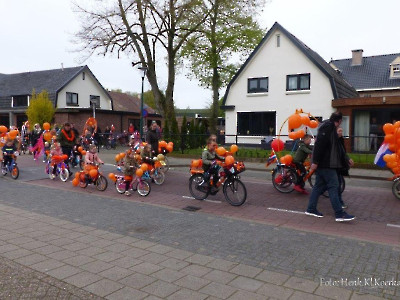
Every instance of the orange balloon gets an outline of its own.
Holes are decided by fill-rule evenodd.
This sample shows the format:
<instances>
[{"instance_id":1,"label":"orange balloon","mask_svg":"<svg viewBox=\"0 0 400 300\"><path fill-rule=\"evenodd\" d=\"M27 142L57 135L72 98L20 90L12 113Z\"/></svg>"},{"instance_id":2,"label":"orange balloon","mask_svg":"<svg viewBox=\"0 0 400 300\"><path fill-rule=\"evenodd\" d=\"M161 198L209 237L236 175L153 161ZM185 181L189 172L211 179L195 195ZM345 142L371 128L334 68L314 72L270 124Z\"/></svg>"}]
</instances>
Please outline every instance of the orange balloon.
<instances>
[{"instance_id":1,"label":"orange balloon","mask_svg":"<svg viewBox=\"0 0 400 300\"><path fill-rule=\"evenodd\" d=\"M395 129L394 125L390 123L387 123L383 125L383 130L387 136L387 134L393 134L395 130Z\"/></svg>"},{"instance_id":2,"label":"orange balloon","mask_svg":"<svg viewBox=\"0 0 400 300\"><path fill-rule=\"evenodd\" d=\"M301 116L299 114L295 113L290 116L288 122L289 130L294 129L295 129L301 126L302 122Z\"/></svg>"},{"instance_id":3,"label":"orange balloon","mask_svg":"<svg viewBox=\"0 0 400 300\"><path fill-rule=\"evenodd\" d=\"M173 147L174 145L174 143L172 142L168 142L167 146L171 145L169 146Z\"/></svg>"},{"instance_id":4,"label":"orange balloon","mask_svg":"<svg viewBox=\"0 0 400 300\"><path fill-rule=\"evenodd\" d=\"M143 174L143 170L139 168L139 169L136 170L136 176L141 177Z\"/></svg>"},{"instance_id":5,"label":"orange balloon","mask_svg":"<svg viewBox=\"0 0 400 300\"><path fill-rule=\"evenodd\" d=\"M202 159L199 159L199 166L197 167L202 167L203 166L203 162Z\"/></svg>"},{"instance_id":6,"label":"orange balloon","mask_svg":"<svg viewBox=\"0 0 400 300\"><path fill-rule=\"evenodd\" d=\"M75 179L76 177L79 181L79 177L80 173L78 172L76 173L75 174Z\"/></svg>"},{"instance_id":7,"label":"orange balloon","mask_svg":"<svg viewBox=\"0 0 400 300\"><path fill-rule=\"evenodd\" d=\"M79 152L82 152L83 151L83 147L81 146L79 146L78 149Z\"/></svg>"},{"instance_id":8,"label":"orange balloon","mask_svg":"<svg viewBox=\"0 0 400 300\"><path fill-rule=\"evenodd\" d=\"M309 126L310 122L310 119L308 115L306 116L301 116L301 121L303 125L308 126Z\"/></svg>"},{"instance_id":9,"label":"orange balloon","mask_svg":"<svg viewBox=\"0 0 400 300\"><path fill-rule=\"evenodd\" d=\"M223 147L219 147L216 149L216 153L221 156L224 156L226 152L226 149Z\"/></svg>"},{"instance_id":10,"label":"orange balloon","mask_svg":"<svg viewBox=\"0 0 400 300\"><path fill-rule=\"evenodd\" d=\"M159 147L164 148L168 147L167 146L167 143L166 142L162 140L162 141L159 142Z\"/></svg>"},{"instance_id":11,"label":"orange balloon","mask_svg":"<svg viewBox=\"0 0 400 300\"><path fill-rule=\"evenodd\" d=\"M115 174L113 173L109 173L108 175L109 179L115 182L116 180Z\"/></svg>"},{"instance_id":12,"label":"orange balloon","mask_svg":"<svg viewBox=\"0 0 400 300\"><path fill-rule=\"evenodd\" d=\"M238 150L238 146L236 144L232 144L234 145L231 145L230 150L231 153L236 153Z\"/></svg>"},{"instance_id":13,"label":"orange balloon","mask_svg":"<svg viewBox=\"0 0 400 300\"><path fill-rule=\"evenodd\" d=\"M400 127L400 121L396 121L394 124L394 126L396 129Z\"/></svg>"},{"instance_id":14,"label":"orange balloon","mask_svg":"<svg viewBox=\"0 0 400 300\"><path fill-rule=\"evenodd\" d=\"M121 158L124 158L125 157L125 153L121 153L119 154Z\"/></svg>"},{"instance_id":15,"label":"orange balloon","mask_svg":"<svg viewBox=\"0 0 400 300\"><path fill-rule=\"evenodd\" d=\"M64 154L64 156L63 154L61 158L64 160L67 160L68 159L68 155Z\"/></svg>"},{"instance_id":16,"label":"orange balloon","mask_svg":"<svg viewBox=\"0 0 400 300\"><path fill-rule=\"evenodd\" d=\"M84 155L86 155L86 150L82 150L81 154Z\"/></svg>"},{"instance_id":17,"label":"orange balloon","mask_svg":"<svg viewBox=\"0 0 400 300\"><path fill-rule=\"evenodd\" d=\"M50 141L52 139L52 135L48 130L46 133L45 131L43 138L44 136L45 141Z\"/></svg>"},{"instance_id":18,"label":"orange balloon","mask_svg":"<svg viewBox=\"0 0 400 300\"><path fill-rule=\"evenodd\" d=\"M305 134L304 130L300 129L302 130L297 131L297 138L302 138L306 135Z\"/></svg>"},{"instance_id":19,"label":"orange balloon","mask_svg":"<svg viewBox=\"0 0 400 300\"><path fill-rule=\"evenodd\" d=\"M9 138L14 139L16 138L18 134L18 130L11 130L8 134Z\"/></svg>"},{"instance_id":20,"label":"orange balloon","mask_svg":"<svg viewBox=\"0 0 400 300\"><path fill-rule=\"evenodd\" d=\"M147 165L149 164L143 163L140 167L140 168L143 172L147 171L149 166Z\"/></svg>"},{"instance_id":21,"label":"orange balloon","mask_svg":"<svg viewBox=\"0 0 400 300\"><path fill-rule=\"evenodd\" d=\"M293 157L289 154L285 155L286 159L285 158L286 164L291 164L293 160Z\"/></svg>"},{"instance_id":22,"label":"orange balloon","mask_svg":"<svg viewBox=\"0 0 400 300\"><path fill-rule=\"evenodd\" d=\"M227 165L231 165L234 164L234 160L235 161L233 156L229 155L225 158L225 162Z\"/></svg>"},{"instance_id":23,"label":"orange balloon","mask_svg":"<svg viewBox=\"0 0 400 300\"><path fill-rule=\"evenodd\" d=\"M384 142L387 143L393 143L395 142L395 138L394 134L386 134L384 138Z\"/></svg>"},{"instance_id":24,"label":"orange balloon","mask_svg":"<svg viewBox=\"0 0 400 300\"><path fill-rule=\"evenodd\" d=\"M118 161L121 159L120 154L118 154L115 156L115 160Z\"/></svg>"},{"instance_id":25,"label":"orange balloon","mask_svg":"<svg viewBox=\"0 0 400 300\"><path fill-rule=\"evenodd\" d=\"M199 160L192 160L192 166L196 168L199 166Z\"/></svg>"},{"instance_id":26,"label":"orange balloon","mask_svg":"<svg viewBox=\"0 0 400 300\"><path fill-rule=\"evenodd\" d=\"M7 127L3 125L1 125L0 128L0 133L4 133L8 131Z\"/></svg>"},{"instance_id":27,"label":"orange balloon","mask_svg":"<svg viewBox=\"0 0 400 300\"><path fill-rule=\"evenodd\" d=\"M395 152L396 150L396 145L394 143L390 143L388 146L388 147L391 152Z\"/></svg>"},{"instance_id":28,"label":"orange balloon","mask_svg":"<svg viewBox=\"0 0 400 300\"><path fill-rule=\"evenodd\" d=\"M96 169L92 169L89 171L89 175L93 178L95 178L98 174L98 170Z\"/></svg>"},{"instance_id":29,"label":"orange balloon","mask_svg":"<svg viewBox=\"0 0 400 300\"><path fill-rule=\"evenodd\" d=\"M51 127L49 123L48 122L44 122L46 123L43 123L43 129L46 130L50 130Z\"/></svg>"},{"instance_id":30,"label":"orange balloon","mask_svg":"<svg viewBox=\"0 0 400 300\"><path fill-rule=\"evenodd\" d=\"M314 120L311 120L309 126L311 128L317 128L318 126L318 121Z\"/></svg>"},{"instance_id":31,"label":"orange balloon","mask_svg":"<svg viewBox=\"0 0 400 300\"><path fill-rule=\"evenodd\" d=\"M288 136L289 138L294 140L297 139L297 132L293 131L289 133Z\"/></svg>"},{"instance_id":32,"label":"orange balloon","mask_svg":"<svg viewBox=\"0 0 400 300\"><path fill-rule=\"evenodd\" d=\"M280 159L280 161L282 164L286 164L286 156L282 156Z\"/></svg>"},{"instance_id":33,"label":"orange balloon","mask_svg":"<svg viewBox=\"0 0 400 300\"><path fill-rule=\"evenodd\" d=\"M166 148L169 153L173 151L173 146L169 144L166 146Z\"/></svg>"},{"instance_id":34,"label":"orange balloon","mask_svg":"<svg viewBox=\"0 0 400 300\"><path fill-rule=\"evenodd\" d=\"M78 178L74 178L72 181L73 186L77 186L79 183L79 179ZM77 174L79 174L78 172Z\"/></svg>"}]
</instances>

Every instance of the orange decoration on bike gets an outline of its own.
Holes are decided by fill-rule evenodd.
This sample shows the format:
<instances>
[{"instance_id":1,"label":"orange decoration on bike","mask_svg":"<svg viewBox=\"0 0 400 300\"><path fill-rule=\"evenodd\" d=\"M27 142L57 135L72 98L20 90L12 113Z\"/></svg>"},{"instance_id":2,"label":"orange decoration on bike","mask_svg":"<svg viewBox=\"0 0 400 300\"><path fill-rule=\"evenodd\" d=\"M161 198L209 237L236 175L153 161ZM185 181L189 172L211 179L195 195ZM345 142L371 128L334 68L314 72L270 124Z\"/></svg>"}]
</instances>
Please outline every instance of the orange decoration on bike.
<instances>
[{"instance_id":1,"label":"orange decoration on bike","mask_svg":"<svg viewBox=\"0 0 400 300\"><path fill-rule=\"evenodd\" d=\"M395 129L394 125L390 123L387 123L383 125L383 131L384 131L386 135L391 134L393 134L395 130Z\"/></svg>"},{"instance_id":2,"label":"orange decoration on bike","mask_svg":"<svg viewBox=\"0 0 400 300\"><path fill-rule=\"evenodd\" d=\"M63 154L61 158L64 160L67 160L68 159L68 155L64 154L64 156Z\"/></svg>"},{"instance_id":3,"label":"orange decoration on bike","mask_svg":"<svg viewBox=\"0 0 400 300\"><path fill-rule=\"evenodd\" d=\"M303 125L308 126L309 126L310 122L310 119L308 115L304 116L301 116L301 121Z\"/></svg>"},{"instance_id":4,"label":"orange decoration on bike","mask_svg":"<svg viewBox=\"0 0 400 300\"><path fill-rule=\"evenodd\" d=\"M84 150L80 153L83 155L86 155L86 150Z\"/></svg>"},{"instance_id":5,"label":"orange decoration on bike","mask_svg":"<svg viewBox=\"0 0 400 300\"><path fill-rule=\"evenodd\" d=\"M75 174L75 179L76 177L79 181L79 177L80 173L78 172L76 173Z\"/></svg>"},{"instance_id":6,"label":"orange decoration on bike","mask_svg":"<svg viewBox=\"0 0 400 300\"><path fill-rule=\"evenodd\" d=\"M46 130L50 130L51 126L50 123L46 122L44 123L43 124L43 129Z\"/></svg>"},{"instance_id":7,"label":"orange decoration on bike","mask_svg":"<svg viewBox=\"0 0 400 300\"><path fill-rule=\"evenodd\" d=\"M297 139L297 132L293 131L289 133L288 136L289 138L294 140Z\"/></svg>"},{"instance_id":8,"label":"orange decoration on bike","mask_svg":"<svg viewBox=\"0 0 400 300\"><path fill-rule=\"evenodd\" d=\"M98 174L98 170L97 169L93 169L89 171L89 175L93 178L95 178Z\"/></svg>"},{"instance_id":9,"label":"orange decoration on bike","mask_svg":"<svg viewBox=\"0 0 400 300\"><path fill-rule=\"evenodd\" d=\"M147 171L149 167L148 164L144 163L143 163L140 168L143 172Z\"/></svg>"},{"instance_id":10,"label":"orange decoration on bike","mask_svg":"<svg viewBox=\"0 0 400 300\"><path fill-rule=\"evenodd\" d=\"M173 150L173 146L171 145L167 145L166 148L169 153L171 153Z\"/></svg>"},{"instance_id":11,"label":"orange decoration on bike","mask_svg":"<svg viewBox=\"0 0 400 300\"><path fill-rule=\"evenodd\" d=\"M230 150L230 152L234 154L235 153L238 151L238 146L236 144L232 144L234 145L231 145Z\"/></svg>"},{"instance_id":12,"label":"orange decoration on bike","mask_svg":"<svg viewBox=\"0 0 400 300\"><path fill-rule=\"evenodd\" d=\"M83 151L83 147L81 146L79 146L78 149L79 152L82 152Z\"/></svg>"},{"instance_id":13,"label":"orange decoration on bike","mask_svg":"<svg viewBox=\"0 0 400 300\"><path fill-rule=\"evenodd\" d=\"M114 182L116 181L116 178L114 173L109 173L108 176L108 178Z\"/></svg>"},{"instance_id":14,"label":"orange decoration on bike","mask_svg":"<svg viewBox=\"0 0 400 300\"><path fill-rule=\"evenodd\" d=\"M79 179L78 178L74 178L72 181L73 186L78 186L79 182ZM78 172L77 174L79 174Z\"/></svg>"},{"instance_id":15,"label":"orange decoration on bike","mask_svg":"<svg viewBox=\"0 0 400 300\"><path fill-rule=\"evenodd\" d=\"M220 156L224 156L226 152L226 149L223 147L219 147L216 149L216 153Z\"/></svg>"},{"instance_id":16,"label":"orange decoration on bike","mask_svg":"<svg viewBox=\"0 0 400 300\"><path fill-rule=\"evenodd\" d=\"M167 143L166 142L162 140L162 141L159 142L159 147L162 148L166 148L167 147Z\"/></svg>"},{"instance_id":17,"label":"orange decoration on bike","mask_svg":"<svg viewBox=\"0 0 400 300\"><path fill-rule=\"evenodd\" d=\"M16 138L18 134L18 130L12 130L8 133L8 137L11 139L15 139Z\"/></svg>"},{"instance_id":18,"label":"orange decoration on bike","mask_svg":"<svg viewBox=\"0 0 400 300\"><path fill-rule=\"evenodd\" d=\"M117 162L121 159L120 154L117 154L115 157L115 161L117 161Z\"/></svg>"},{"instance_id":19,"label":"orange decoration on bike","mask_svg":"<svg viewBox=\"0 0 400 300\"><path fill-rule=\"evenodd\" d=\"M2 125L0 127L0 133L6 133L8 130L6 126Z\"/></svg>"},{"instance_id":20,"label":"orange decoration on bike","mask_svg":"<svg viewBox=\"0 0 400 300\"><path fill-rule=\"evenodd\" d=\"M136 176L141 177L142 177L143 173L143 170L139 168L140 169L137 169L135 173L136 173Z\"/></svg>"},{"instance_id":21,"label":"orange decoration on bike","mask_svg":"<svg viewBox=\"0 0 400 300\"><path fill-rule=\"evenodd\" d=\"M192 167L193 167L197 168L199 165L199 160L192 160Z\"/></svg>"},{"instance_id":22,"label":"orange decoration on bike","mask_svg":"<svg viewBox=\"0 0 400 300\"><path fill-rule=\"evenodd\" d=\"M311 120L309 126L309 127L314 129L318 127L318 121L314 120Z\"/></svg>"},{"instance_id":23,"label":"orange decoration on bike","mask_svg":"<svg viewBox=\"0 0 400 300\"><path fill-rule=\"evenodd\" d=\"M274 139L271 144L272 149L276 152L279 152L283 150L284 148L284 142L280 139Z\"/></svg>"},{"instance_id":24,"label":"orange decoration on bike","mask_svg":"<svg viewBox=\"0 0 400 300\"><path fill-rule=\"evenodd\" d=\"M46 132L45 132L43 136L46 142L47 140L47 142L51 141L52 137L52 134L48 131Z\"/></svg>"},{"instance_id":25,"label":"orange decoration on bike","mask_svg":"<svg viewBox=\"0 0 400 300\"><path fill-rule=\"evenodd\" d=\"M293 129L295 129L301 126L302 124L302 120L300 114L296 113L294 114L293 114L289 117L288 122L289 131Z\"/></svg>"},{"instance_id":26,"label":"orange decoration on bike","mask_svg":"<svg viewBox=\"0 0 400 300\"><path fill-rule=\"evenodd\" d=\"M235 161L233 156L229 155L225 158L225 164L228 165L233 165Z\"/></svg>"}]
</instances>

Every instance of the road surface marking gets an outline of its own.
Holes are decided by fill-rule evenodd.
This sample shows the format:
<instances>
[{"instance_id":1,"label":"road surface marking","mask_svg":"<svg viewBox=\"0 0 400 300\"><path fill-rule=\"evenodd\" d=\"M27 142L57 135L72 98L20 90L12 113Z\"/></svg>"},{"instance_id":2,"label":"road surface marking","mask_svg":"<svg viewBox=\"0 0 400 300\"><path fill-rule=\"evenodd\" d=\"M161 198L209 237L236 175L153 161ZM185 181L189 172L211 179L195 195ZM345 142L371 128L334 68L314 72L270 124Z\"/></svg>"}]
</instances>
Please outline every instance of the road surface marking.
<instances>
[{"instance_id":1,"label":"road surface marking","mask_svg":"<svg viewBox=\"0 0 400 300\"><path fill-rule=\"evenodd\" d=\"M400 225L391 224L387 224L388 227L391 227L400 228Z\"/></svg>"},{"instance_id":2,"label":"road surface marking","mask_svg":"<svg viewBox=\"0 0 400 300\"><path fill-rule=\"evenodd\" d=\"M270 210L284 212L299 214L305 214L305 212L291 210L276 208L275 208L270 207L266 209Z\"/></svg>"},{"instance_id":3,"label":"road surface marking","mask_svg":"<svg viewBox=\"0 0 400 300\"><path fill-rule=\"evenodd\" d=\"M203 201L214 203L222 203L222 201L214 200L204 199L206 200L200 200ZM195 199L194 197L186 196L182 196L183 198L190 199Z\"/></svg>"}]
</instances>

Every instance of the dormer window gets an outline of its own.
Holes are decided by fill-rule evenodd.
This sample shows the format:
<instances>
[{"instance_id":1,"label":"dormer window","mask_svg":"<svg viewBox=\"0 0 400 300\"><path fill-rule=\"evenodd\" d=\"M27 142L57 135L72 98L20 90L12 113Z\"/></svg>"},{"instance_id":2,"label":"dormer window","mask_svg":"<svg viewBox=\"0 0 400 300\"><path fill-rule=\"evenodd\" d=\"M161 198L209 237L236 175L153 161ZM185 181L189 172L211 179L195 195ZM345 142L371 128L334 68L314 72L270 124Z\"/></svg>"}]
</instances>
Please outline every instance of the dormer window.
<instances>
[{"instance_id":1,"label":"dormer window","mask_svg":"<svg viewBox=\"0 0 400 300\"><path fill-rule=\"evenodd\" d=\"M390 65L390 78L400 78L400 57L399 55Z\"/></svg>"}]
</instances>

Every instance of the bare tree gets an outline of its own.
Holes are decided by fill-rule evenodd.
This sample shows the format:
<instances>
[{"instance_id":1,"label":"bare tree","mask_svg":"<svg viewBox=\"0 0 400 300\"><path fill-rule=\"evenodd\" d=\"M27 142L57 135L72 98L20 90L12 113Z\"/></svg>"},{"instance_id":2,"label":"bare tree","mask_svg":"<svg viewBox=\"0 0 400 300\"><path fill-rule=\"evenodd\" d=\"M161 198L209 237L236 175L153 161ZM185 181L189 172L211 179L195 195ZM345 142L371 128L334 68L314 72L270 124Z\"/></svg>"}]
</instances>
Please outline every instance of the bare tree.
<instances>
[{"instance_id":1,"label":"bare tree","mask_svg":"<svg viewBox=\"0 0 400 300\"><path fill-rule=\"evenodd\" d=\"M89 57L94 54L106 55L117 53L118 57L123 52L132 57L134 65L140 64L148 69L146 76L149 82L156 101L163 110L164 117L171 122L175 121L174 100L173 96L179 52L188 38L207 18L207 14L198 14L198 7L202 4L202 0L111 0L107 1L96 1L96 6L90 8L75 4L77 11L82 16L81 28L77 35L77 39L83 46L81 50L85 50ZM165 95L160 88L159 79L157 75L157 65L165 62L157 57L160 52L165 54L167 71L167 85Z\"/></svg>"}]
</instances>

